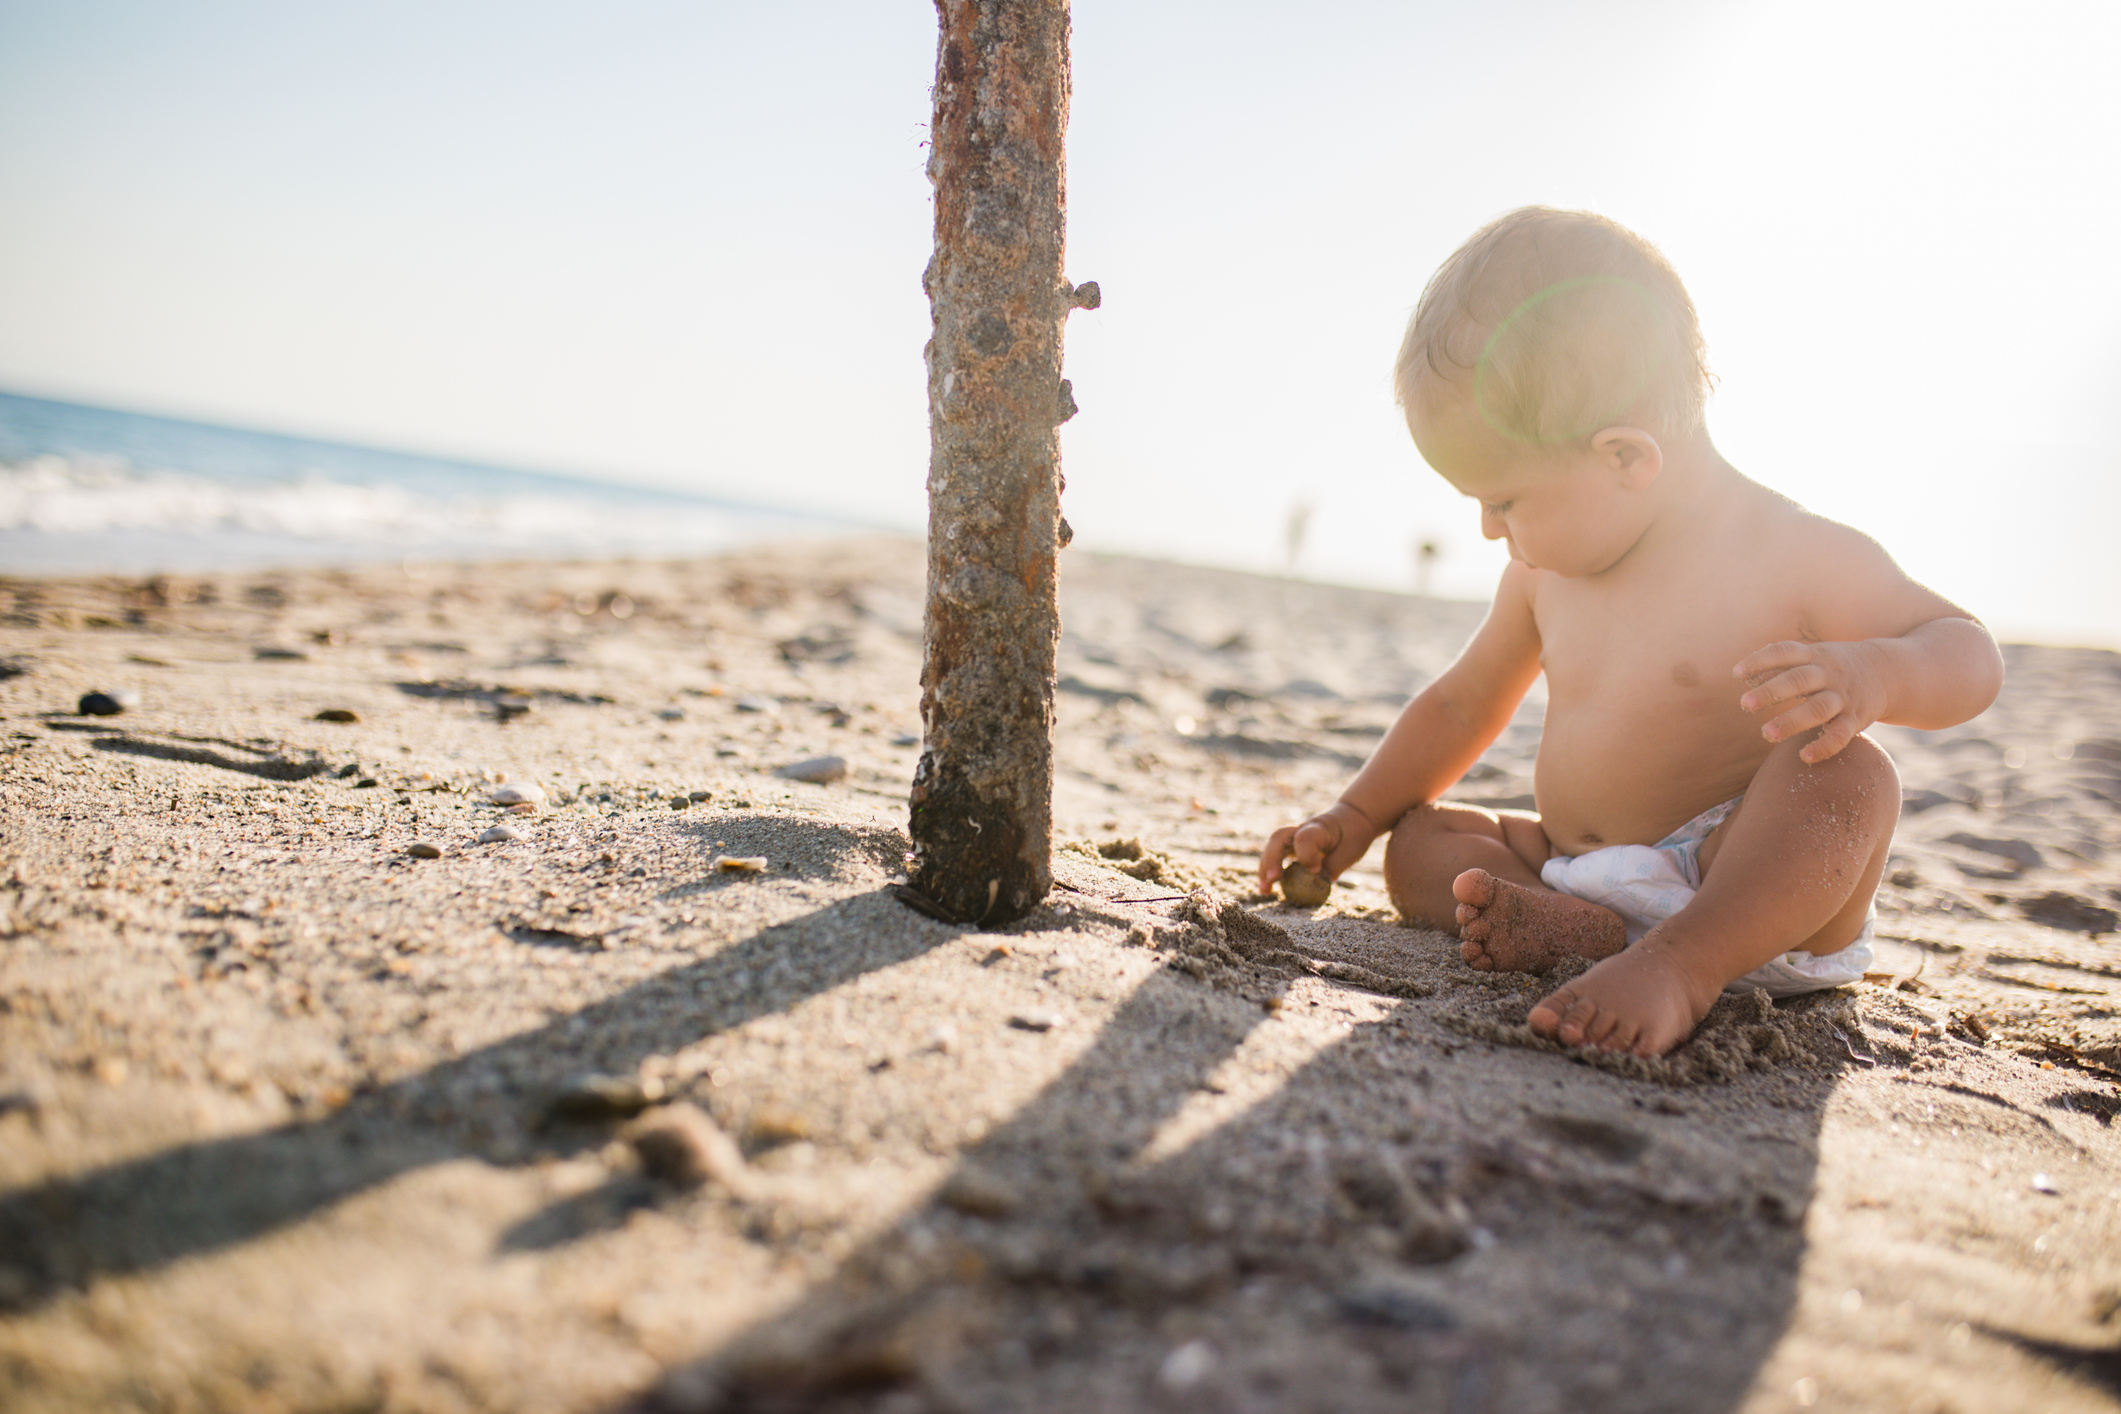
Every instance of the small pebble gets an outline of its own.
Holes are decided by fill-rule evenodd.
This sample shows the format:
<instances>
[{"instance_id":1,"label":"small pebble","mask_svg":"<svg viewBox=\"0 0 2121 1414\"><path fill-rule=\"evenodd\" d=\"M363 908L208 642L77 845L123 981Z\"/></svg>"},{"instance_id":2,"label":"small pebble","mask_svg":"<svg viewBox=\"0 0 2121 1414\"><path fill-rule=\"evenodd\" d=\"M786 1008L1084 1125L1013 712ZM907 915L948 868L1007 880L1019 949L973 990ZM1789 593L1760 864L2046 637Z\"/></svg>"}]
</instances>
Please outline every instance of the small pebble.
<instances>
[{"instance_id":1,"label":"small pebble","mask_svg":"<svg viewBox=\"0 0 2121 1414\"><path fill-rule=\"evenodd\" d=\"M141 699L137 693L129 691L108 692L94 691L80 697L77 709L77 715L114 716L139 705Z\"/></svg>"},{"instance_id":2,"label":"small pebble","mask_svg":"<svg viewBox=\"0 0 2121 1414\"><path fill-rule=\"evenodd\" d=\"M2031 1186L2034 1190L2044 1194L2053 1195L2058 1195L2060 1191L2058 1186L2050 1175L2043 1172L2036 1172L2031 1178Z\"/></svg>"},{"instance_id":3,"label":"small pebble","mask_svg":"<svg viewBox=\"0 0 2121 1414\"><path fill-rule=\"evenodd\" d=\"M545 1108L549 1117L572 1120L596 1120L633 1117L662 1097L661 1081L598 1073L586 1073L572 1078L551 1095Z\"/></svg>"},{"instance_id":4,"label":"small pebble","mask_svg":"<svg viewBox=\"0 0 2121 1414\"><path fill-rule=\"evenodd\" d=\"M254 650L255 659L262 661L307 661L309 655L299 650L275 647L261 647Z\"/></svg>"},{"instance_id":5,"label":"small pebble","mask_svg":"<svg viewBox=\"0 0 2121 1414\"><path fill-rule=\"evenodd\" d=\"M534 782L500 784L492 790L490 798L496 803L504 806L527 803L540 804L546 799L544 789Z\"/></svg>"},{"instance_id":6,"label":"small pebble","mask_svg":"<svg viewBox=\"0 0 2121 1414\"><path fill-rule=\"evenodd\" d=\"M721 856L714 861L714 871L728 873L764 873L770 868L770 861L764 856L745 857L733 856Z\"/></svg>"},{"instance_id":7,"label":"small pebble","mask_svg":"<svg viewBox=\"0 0 2121 1414\"><path fill-rule=\"evenodd\" d=\"M503 807L505 813L513 815L532 815L538 813L539 807L536 803L525 801Z\"/></svg>"},{"instance_id":8,"label":"small pebble","mask_svg":"<svg viewBox=\"0 0 2121 1414\"><path fill-rule=\"evenodd\" d=\"M736 699L733 705L738 712L771 714L778 712L778 704L772 699L754 695L746 695Z\"/></svg>"},{"instance_id":9,"label":"small pebble","mask_svg":"<svg viewBox=\"0 0 2121 1414\"><path fill-rule=\"evenodd\" d=\"M1157 1385L1170 1394L1184 1394L1193 1390L1212 1374L1218 1362L1214 1347L1204 1340L1194 1340L1176 1348L1160 1363L1156 1378Z\"/></svg>"},{"instance_id":10,"label":"small pebble","mask_svg":"<svg viewBox=\"0 0 2121 1414\"><path fill-rule=\"evenodd\" d=\"M687 793L687 799L694 804L710 801L712 794L710 790L694 790Z\"/></svg>"},{"instance_id":11,"label":"small pebble","mask_svg":"<svg viewBox=\"0 0 2121 1414\"><path fill-rule=\"evenodd\" d=\"M893 737L891 745L902 748L922 745L922 738L918 733L901 733Z\"/></svg>"},{"instance_id":12,"label":"small pebble","mask_svg":"<svg viewBox=\"0 0 2121 1414\"><path fill-rule=\"evenodd\" d=\"M1293 860L1286 861L1280 883L1283 898L1289 904L1301 907L1316 907L1328 902L1333 886L1332 881L1320 872L1314 871Z\"/></svg>"},{"instance_id":13,"label":"small pebble","mask_svg":"<svg viewBox=\"0 0 2121 1414\"><path fill-rule=\"evenodd\" d=\"M497 843L518 841L526 838L525 832L513 824L501 823L488 828L478 836L478 843Z\"/></svg>"},{"instance_id":14,"label":"small pebble","mask_svg":"<svg viewBox=\"0 0 2121 1414\"><path fill-rule=\"evenodd\" d=\"M1009 1027L1039 1033L1050 1031L1060 1024L1062 1019L1058 1013L1044 1009L1033 1009L1012 1014L1008 1020Z\"/></svg>"},{"instance_id":15,"label":"small pebble","mask_svg":"<svg viewBox=\"0 0 2121 1414\"><path fill-rule=\"evenodd\" d=\"M686 714L681 708L667 708L656 713L659 719L668 722L676 722L685 720Z\"/></svg>"},{"instance_id":16,"label":"small pebble","mask_svg":"<svg viewBox=\"0 0 2121 1414\"><path fill-rule=\"evenodd\" d=\"M443 853L442 847L427 841L414 841L406 848L405 853L412 858L423 859L440 858Z\"/></svg>"},{"instance_id":17,"label":"small pebble","mask_svg":"<svg viewBox=\"0 0 2121 1414\"><path fill-rule=\"evenodd\" d=\"M801 761L781 768L775 773L780 777L807 783L826 784L838 781L847 775L849 767L845 758L835 755L829 755Z\"/></svg>"},{"instance_id":18,"label":"small pebble","mask_svg":"<svg viewBox=\"0 0 2121 1414\"><path fill-rule=\"evenodd\" d=\"M358 714L351 709L339 708L326 708L316 713L314 720L326 722L354 724L360 721Z\"/></svg>"},{"instance_id":19,"label":"small pebble","mask_svg":"<svg viewBox=\"0 0 2121 1414\"><path fill-rule=\"evenodd\" d=\"M1005 1216L1017 1206L1019 1195L1015 1185L987 1170L968 1164L959 1168L943 1185L937 1196L945 1206L968 1215L991 1218Z\"/></svg>"},{"instance_id":20,"label":"small pebble","mask_svg":"<svg viewBox=\"0 0 2121 1414\"><path fill-rule=\"evenodd\" d=\"M762 1145L778 1145L803 1141L812 1138L813 1129L810 1123L798 1113L768 1107L753 1113L748 1128L748 1134L754 1143Z\"/></svg>"},{"instance_id":21,"label":"small pebble","mask_svg":"<svg viewBox=\"0 0 2121 1414\"><path fill-rule=\"evenodd\" d=\"M683 1188L697 1188L711 1181L739 1194L751 1188L749 1172L739 1147L704 1110L688 1102L679 1102L644 1115L628 1136L646 1173L659 1180Z\"/></svg>"}]
</instances>

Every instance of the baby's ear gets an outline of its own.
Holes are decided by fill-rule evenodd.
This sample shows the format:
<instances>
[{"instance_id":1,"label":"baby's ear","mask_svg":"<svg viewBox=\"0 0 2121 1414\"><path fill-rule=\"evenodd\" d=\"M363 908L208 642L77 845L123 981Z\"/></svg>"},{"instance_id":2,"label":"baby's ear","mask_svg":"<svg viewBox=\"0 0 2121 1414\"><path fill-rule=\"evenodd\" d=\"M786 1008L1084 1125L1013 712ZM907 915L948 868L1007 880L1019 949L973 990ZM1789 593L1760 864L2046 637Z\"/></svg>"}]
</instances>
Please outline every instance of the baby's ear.
<instances>
[{"instance_id":1,"label":"baby's ear","mask_svg":"<svg viewBox=\"0 0 2121 1414\"><path fill-rule=\"evenodd\" d=\"M1622 485L1633 490L1643 490L1655 483L1662 469L1662 453L1660 445L1651 433L1635 427L1615 426L1598 431L1591 439L1592 451L1599 461L1617 474Z\"/></svg>"}]
</instances>

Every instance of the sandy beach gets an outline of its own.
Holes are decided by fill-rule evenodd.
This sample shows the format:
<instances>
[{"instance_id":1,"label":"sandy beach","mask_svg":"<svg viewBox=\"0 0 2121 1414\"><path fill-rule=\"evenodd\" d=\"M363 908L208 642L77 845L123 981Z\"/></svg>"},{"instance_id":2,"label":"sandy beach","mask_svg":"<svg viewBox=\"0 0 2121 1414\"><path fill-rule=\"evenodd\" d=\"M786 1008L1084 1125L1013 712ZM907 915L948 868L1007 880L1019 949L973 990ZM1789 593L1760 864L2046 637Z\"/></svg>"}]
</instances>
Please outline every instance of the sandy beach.
<instances>
[{"instance_id":1,"label":"sandy beach","mask_svg":"<svg viewBox=\"0 0 2121 1414\"><path fill-rule=\"evenodd\" d=\"M1450 661L1481 606L1073 553L1064 558L1053 895L1008 929L946 925L899 902L907 788L918 753L922 549L883 539L784 546L689 562L385 567L136 579L0 579L0 1405L11 1411L1339 1411L2115 1410L2121 1390L2121 654L2013 645L2005 694L1982 718L1939 734L1881 727L1906 791L1880 914L1879 970L1859 986L1779 1005L1727 998L1688 1044L1659 1062L1562 1051L1521 1024L1551 981L1473 972L1450 938L1397 921L1372 856L1317 910L1254 898L1252 868L1267 831L1329 803L1409 694ZM1453 795L1529 806L1538 695Z\"/></svg>"}]
</instances>

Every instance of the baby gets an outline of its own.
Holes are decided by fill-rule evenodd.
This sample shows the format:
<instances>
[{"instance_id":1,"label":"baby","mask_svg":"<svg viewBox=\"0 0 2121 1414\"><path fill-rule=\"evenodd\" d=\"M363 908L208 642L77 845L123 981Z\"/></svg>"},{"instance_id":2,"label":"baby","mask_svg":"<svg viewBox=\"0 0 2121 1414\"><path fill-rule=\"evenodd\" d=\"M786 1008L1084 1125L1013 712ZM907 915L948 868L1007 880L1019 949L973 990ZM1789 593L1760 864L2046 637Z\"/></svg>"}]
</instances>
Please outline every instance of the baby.
<instances>
[{"instance_id":1,"label":"baby","mask_svg":"<svg viewBox=\"0 0 2121 1414\"><path fill-rule=\"evenodd\" d=\"M1258 879L1268 893L1289 857L1336 878L1389 831L1384 867L1391 898L1405 919L1455 932L1472 967L1539 972L1572 955L1595 964L1533 1007L1530 1026L1563 1041L1653 1057L1681 1043L1725 988L1791 995L1858 980L1869 960L1870 911L1901 801L1888 755L1862 732L1875 722L1943 729L1983 711L2001 687L2001 655L1981 623L1905 575L1876 543L1745 478L1718 454L1703 424L1709 378L1693 304L1668 262L1642 238L1597 215L1527 207L1490 223L1444 263L1423 294L1396 362L1396 390L1419 454L1458 491L1479 501L1482 532L1511 552L1485 620L1450 668L1412 699L1335 806L1267 839ZM1536 812L1490 810L1438 799L1496 739L1542 670L1549 698L1535 772Z\"/></svg>"}]
</instances>

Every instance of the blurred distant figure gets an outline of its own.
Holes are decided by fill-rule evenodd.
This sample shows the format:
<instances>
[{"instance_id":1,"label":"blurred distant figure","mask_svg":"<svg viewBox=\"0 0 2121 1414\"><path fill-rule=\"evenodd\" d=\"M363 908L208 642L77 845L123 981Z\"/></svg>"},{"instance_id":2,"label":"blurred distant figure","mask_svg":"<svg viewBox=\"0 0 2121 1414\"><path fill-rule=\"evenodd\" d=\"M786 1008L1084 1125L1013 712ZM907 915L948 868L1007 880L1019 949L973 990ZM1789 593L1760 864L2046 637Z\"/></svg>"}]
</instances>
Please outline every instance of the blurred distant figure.
<instances>
[{"instance_id":1,"label":"blurred distant figure","mask_svg":"<svg viewBox=\"0 0 2121 1414\"><path fill-rule=\"evenodd\" d=\"M1314 508L1308 501L1298 500L1290 506L1286 525L1285 538L1287 576L1294 577L1307 534L1309 521Z\"/></svg>"},{"instance_id":2,"label":"blurred distant figure","mask_svg":"<svg viewBox=\"0 0 2121 1414\"><path fill-rule=\"evenodd\" d=\"M1439 543L1432 539L1422 539L1415 545L1415 595L1425 598L1429 593L1430 578L1433 567L1441 552Z\"/></svg>"}]
</instances>

